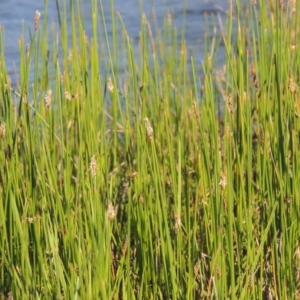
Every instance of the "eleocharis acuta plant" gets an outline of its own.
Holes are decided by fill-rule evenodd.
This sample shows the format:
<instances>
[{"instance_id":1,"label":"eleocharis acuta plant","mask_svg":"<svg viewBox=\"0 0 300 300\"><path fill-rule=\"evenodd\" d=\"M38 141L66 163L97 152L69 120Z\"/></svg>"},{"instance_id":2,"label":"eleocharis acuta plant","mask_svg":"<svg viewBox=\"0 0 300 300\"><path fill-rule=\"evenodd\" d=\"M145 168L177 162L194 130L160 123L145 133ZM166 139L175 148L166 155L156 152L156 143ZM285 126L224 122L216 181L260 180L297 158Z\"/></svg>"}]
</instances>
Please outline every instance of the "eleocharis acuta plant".
<instances>
[{"instance_id":1,"label":"eleocharis acuta plant","mask_svg":"<svg viewBox=\"0 0 300 300\"><path fill-rule=\"evenodd\" d=\"M300 13L295 1L231 1L224 24L220 25L218 15L214 16L215 28L203 41L205 52L201 64L190 54L185 23L180 27L181 37L174 26L172 13L167 12L162 28L153 25L141 11L141 26L138 42L132 41L112 0L109 17L102 1L91 0L89 13L81 1L56 1L59 24L50 24L47 17L47 1L44 12L34 11L29 38L23 32L19 40L20 60L17 81L11 80L6 64L3 30L1 30L0 57L0 299L300 299L300 238L299 223L300 201L300 149L299 145L300 117L299 83L300 49L298 21Z\"/></svg>"}]
</instances>

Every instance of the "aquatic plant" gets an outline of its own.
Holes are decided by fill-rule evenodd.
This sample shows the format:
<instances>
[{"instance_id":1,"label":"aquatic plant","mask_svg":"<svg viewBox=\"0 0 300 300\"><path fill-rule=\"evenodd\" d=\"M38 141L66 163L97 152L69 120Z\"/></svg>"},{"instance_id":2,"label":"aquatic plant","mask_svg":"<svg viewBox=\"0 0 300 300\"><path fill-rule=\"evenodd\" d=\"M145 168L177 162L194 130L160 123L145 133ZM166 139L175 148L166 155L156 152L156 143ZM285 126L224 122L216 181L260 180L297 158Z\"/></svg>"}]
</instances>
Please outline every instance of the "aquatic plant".
<instances>
[{"instance_id":1,"label":"aquatic plant","mask_svg":"<svg viewBox=\"0 0 300 300\"><path fill-rule=\"evenodd\" d=\"M102 2L91 0L92 32L87 34L80 2L58 4L59 26L52 25L50 38L46 7L43 14L36 12L32 25L34 30L28 43L21 37L19 42L20 54L19 83L13 86L6 70L3 37L1 36L0 78L1 96L0 109L0 291L1 299L222 299L298 299L300 286L299 203L300 162L299 157L299 31L296 20L300 17L295 2L261 1L235 2L228 11L228 18L220 36L216 33L205 40L207 50L202 66L197 65L193 57L189 57L184 39L179 42L169 14L163 28L154 34L146 18L142 14L139 48L136 52L120 16L115 13L113 0L111 6L112 36L108 36ZM217 53L223 44L227 56L222 65L216 63Z\"/></svg>"}]
</instances>

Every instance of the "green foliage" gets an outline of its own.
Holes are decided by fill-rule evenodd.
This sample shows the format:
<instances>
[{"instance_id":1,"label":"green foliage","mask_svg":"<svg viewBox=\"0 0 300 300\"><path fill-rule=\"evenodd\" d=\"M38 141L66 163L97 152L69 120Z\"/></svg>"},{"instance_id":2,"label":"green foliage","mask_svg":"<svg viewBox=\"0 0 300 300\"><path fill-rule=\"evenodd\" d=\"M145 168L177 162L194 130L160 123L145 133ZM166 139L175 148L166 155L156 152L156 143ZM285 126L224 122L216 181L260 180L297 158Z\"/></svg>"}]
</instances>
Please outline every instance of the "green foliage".
<instances>
[{"instance_id":1,"label":"green foliage","mask_svg":"<svg viewBox=\"0 0 300 300\"><path fill-rule=\"evenodd\" d=\"M299 74L299 31L296 20L300 17L291 0L285 7L283 1L252 1L242 5L238 0L228 11L227 25L222 30L222 39L216 35L205 41L207 50L202 66L197 66L193 58L188 57L184 38L180 43L170 15L166 17L165 25L154 35L145 17L141 16L139 51L133 46L120 16L114 12L113 0L111 4L112 36L108 36L102 2L92 0L91 5L92 32L87 35L80 1L72 3L68 12L66 3L57 5L60 22L58 28L49 26L46 12L40 19L37 13L29 45L20 37L20 81L14 89L7 74L4 54L0 58L0 293L2 299L127 299L298 299L300 288L300 258L299 231L300 195L297 185L300 181L299 138L300 125ZM215 64L220 43L225 44L226 56L223 67Z\"/></svg>"}]
</instances>

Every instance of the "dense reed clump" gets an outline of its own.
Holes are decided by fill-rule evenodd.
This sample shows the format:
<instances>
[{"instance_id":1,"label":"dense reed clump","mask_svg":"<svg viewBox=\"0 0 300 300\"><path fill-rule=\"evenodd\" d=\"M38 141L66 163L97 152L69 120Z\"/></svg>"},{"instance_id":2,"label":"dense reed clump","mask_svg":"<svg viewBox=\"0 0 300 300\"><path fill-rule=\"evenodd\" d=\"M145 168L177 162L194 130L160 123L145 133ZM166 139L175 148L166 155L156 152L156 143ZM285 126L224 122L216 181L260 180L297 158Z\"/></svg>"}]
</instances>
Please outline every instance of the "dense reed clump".
<instances>
[{"instance_id":1,"label":"dense reed clump","mask_svg":"<svg viewBox=\"0 0 300 300\"><path fill-rule=\"evenodd\" d=\"M154 34L147 20L142 16L138 55L119 16L115 14L113 0L111 4L112 36L108 36L102 2L91 0L92 31L87 35L80 3L58 5L59 29L52 24L50 38L48 34L47 8L43 14L36 12L32 25L33 31L28 46L22 35L19 42L20 54L19 82L14 87L7 73L3 47L0 58L0 90L0 295L1 299L293 299L300 299L300 246L299 242L300 182L300 168L299 35L297 21L300 16L295 1L237 1L229 8L227 21L220 38L216 35L206 42L205 59L200 67L188 56L185 42L179 43L169 15L163 27ZM226 53L223 67L216 64L217 52L223 43Z\"/></svg>"}]
</instances>

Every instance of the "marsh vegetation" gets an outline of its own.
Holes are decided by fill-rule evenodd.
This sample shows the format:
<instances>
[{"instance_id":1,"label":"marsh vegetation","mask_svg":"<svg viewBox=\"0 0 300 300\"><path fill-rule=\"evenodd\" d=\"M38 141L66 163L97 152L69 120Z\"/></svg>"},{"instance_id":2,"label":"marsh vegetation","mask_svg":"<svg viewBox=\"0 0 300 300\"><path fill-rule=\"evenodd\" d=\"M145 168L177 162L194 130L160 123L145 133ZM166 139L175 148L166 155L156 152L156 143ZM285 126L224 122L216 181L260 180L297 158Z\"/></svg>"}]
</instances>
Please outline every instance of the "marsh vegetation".
<instances>
[{"instance_id":1,"label":"marsh vegetation","mask_svg":"<svg viewBox=\"0 0 300 300\"><path fill-rule=\"evenodd\" d=\"M0 80L0 299L157 299L299 299L300 277L299 214L300 210L300 167L299 32L296 22L300 17L295 1L236 1L231 5L220 35L210 33L205 41L206 49L204 62L199 66L187 53L186 42L177 40L177 29L172 26L172 15L166 15L164 26L154 35L145 17L141 16L139 51L135 51L124 26L111 1L112 36L108 36L101 1L91 0L92 34L87 36L79 2L75 2L68 13L65 5L58 6L60 24L49 24L37 11L32 24L30 41L19 40L20 57L19 82L12 83L7 73L3 48L5 37L1 36ZM225 60L221 66L215 62L220 44L226 46ZM121 54L126 63L121 73L117 65Z\"/></svg>"}]
</instances>

